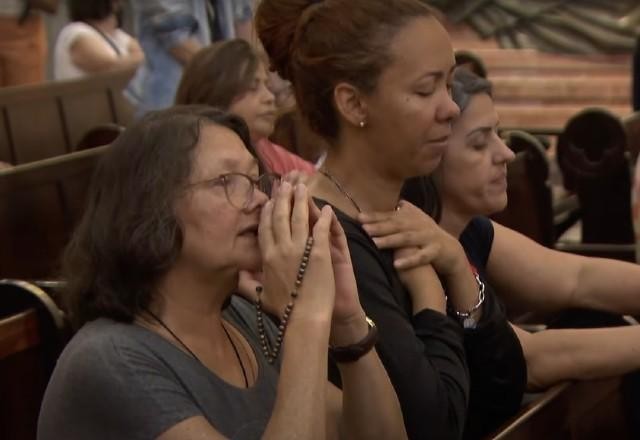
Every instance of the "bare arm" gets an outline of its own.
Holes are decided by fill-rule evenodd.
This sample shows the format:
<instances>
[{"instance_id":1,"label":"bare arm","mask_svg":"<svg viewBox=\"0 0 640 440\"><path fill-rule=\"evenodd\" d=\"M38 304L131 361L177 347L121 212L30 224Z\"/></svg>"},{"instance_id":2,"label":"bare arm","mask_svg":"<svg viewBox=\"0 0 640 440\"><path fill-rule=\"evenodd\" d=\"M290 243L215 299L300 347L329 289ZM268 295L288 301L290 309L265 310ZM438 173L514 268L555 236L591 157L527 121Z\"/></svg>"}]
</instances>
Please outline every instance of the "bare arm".
<instances>
[{"instance_id":1,"label":"bare arm","mask_svg":"<svg viewBox=\"0 0 640 440\"><path fill-rule=\"evenodd\" d=\"M349 363L337 363L341 376L343 389L341 407L341 411L328 409L328 414L341 414L340 422L332 424L339 427L343 438L354 439L402 439L406 437L402 413L396 393L375 349L373 349L357 360ZM358 297L358 290L346 236L336 216L333 214L330 232L331 255L336 294L332 319L331 338L331 346L342 347L358 343L364 339L370 330ZM310 210L312 218L320 216L318 208L311 201ZM326 401L331 406L331 400Z\"/></svg>"},{"instance_id":2,"label":"bare arm","mask_svg":"<svg viewBox=\"0 0 640 440\"><path fill-rule=\"evenodd\" d=\"M136 38L131 38L128 45L127 49L130 56L135 56L144 59L144 52Z\"/></svg>"},{"instance_id":3,"label":"bare arm","mask_svg":"<svg viewBox=\"0 0 640 440\"><path fill-rule=\"evenodd\" d=\"M596 309L625 314L635 314L640 312L640 265L613 260L580 256L557 251L544 247L524 236L493 222L494 238L487 269L493 286L507 303L521 309L532 309L544 311L555 311L570 307L579 307Z\"/></svg>"},{"instance_id":4,"label":"bare arm","mask_svg":"<svg viewBox=\"0 0 640 440\"><path fill-rule=\"evenodd\" d=\"M200 43L194 39L190 38L179 43L169 49L170 54L180 63L185 66L191 59L202 47Z\"/></svg>"},{"instance_id":5,"label":"bare arm","mask_svg":"<svg viewBox=\"0 0 640 440\"><path fill-rule=\"evenodd\" d=\"M527 363L528 375L528 386L533 389L543 389L562 381L571 380L587 380L614 376L626 373L640 368L640 326L588 329L572 329L546 330L535 333L529 333L517 327L513 326L522 346Z\"/></svg>"},{"instance_id":6,"label":"bare arm","mask_svg":"<svg viewBox=\"0 0 640 440\"><path fill-rule=\"evenodd\" d=\"M102 38L98 36L84 34L77 37L70 46L70 53L72 62L82 70L89 73L96 73L119 69L132 69L138 66L145 59L142 51L132 53L127 55L119 56L115 55L112 48L106 44Z\"/></svg>"},{"instance_id":7,"label":"bare arm","mask_svg":"<svg viewBox=\"0 0 640 440\"><path fill-rule=\"evenodd\" d=\"M249 19L250 20L245 20L236 22L235 26L236 30L236 36L247 41L252 44L259 44L259 41L253 25L253 21Z\"/></svg>"}]
</instances>

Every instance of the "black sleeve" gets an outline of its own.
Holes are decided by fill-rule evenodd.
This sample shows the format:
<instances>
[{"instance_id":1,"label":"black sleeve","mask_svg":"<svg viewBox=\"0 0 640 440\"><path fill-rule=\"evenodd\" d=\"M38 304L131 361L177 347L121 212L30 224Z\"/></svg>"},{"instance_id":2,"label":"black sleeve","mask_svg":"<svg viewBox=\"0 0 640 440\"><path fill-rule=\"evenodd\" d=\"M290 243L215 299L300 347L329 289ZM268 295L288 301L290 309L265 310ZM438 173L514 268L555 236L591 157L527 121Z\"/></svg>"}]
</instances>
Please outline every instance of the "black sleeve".
<instances>
[{"instance_id":1,"label":"black sleeve","mask_svg":"<svg viewBox=\"0 0 640 440\"><path fill-rule=\"evenodd\" d=\"M398 295L408 295L403 291L398 293L398 285L391 280L380 253L372 242L358 233L351 234L346 230L361 302L365 311L375 322L379 329L379 341L376 348L394 386L401 405L409 439L460 439L464 428L469 396L469 375L466 364L462 329L452 318L432 310L425 310L412 317L398 300Z\"/></svg>"}]
</instances>

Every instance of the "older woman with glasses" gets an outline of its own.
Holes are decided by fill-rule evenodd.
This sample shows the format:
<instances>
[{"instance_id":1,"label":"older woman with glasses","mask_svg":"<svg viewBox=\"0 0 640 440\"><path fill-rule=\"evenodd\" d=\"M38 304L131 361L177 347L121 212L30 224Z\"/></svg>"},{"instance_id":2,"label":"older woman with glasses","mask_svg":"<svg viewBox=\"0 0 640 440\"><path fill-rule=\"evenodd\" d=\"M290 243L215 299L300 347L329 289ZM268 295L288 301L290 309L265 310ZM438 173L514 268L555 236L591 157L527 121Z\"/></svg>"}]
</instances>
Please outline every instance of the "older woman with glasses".
<instances>
[{"instance_id":1,"label":"older woman with glasses","mask_svg":"<svg viewBox=\"0 0 640 440\"><path fill-rule=\"evenodd\" d=\"M180 107L147 115L119 137L99 165L84 216L66 252L65 263L68 285L66 297L71 319L81 328L62 353L46 391L39 419L39 439L136 439L307 438L406 438L400 408L389 379L373 347L378 331L366 318L359 302L345 236L330 208L320 211L310 202L305 186L283 182L268 199L275 175L258 176L258 165L246 125L238 118L214 109L201 107ZM263 269L264 281L255 306L233 297L239 271ZM344 361L340 367L343 392L327 382L328 352ZM273 326L265 311L280 317L279 327Z\"/></svg>"}]
</instances>

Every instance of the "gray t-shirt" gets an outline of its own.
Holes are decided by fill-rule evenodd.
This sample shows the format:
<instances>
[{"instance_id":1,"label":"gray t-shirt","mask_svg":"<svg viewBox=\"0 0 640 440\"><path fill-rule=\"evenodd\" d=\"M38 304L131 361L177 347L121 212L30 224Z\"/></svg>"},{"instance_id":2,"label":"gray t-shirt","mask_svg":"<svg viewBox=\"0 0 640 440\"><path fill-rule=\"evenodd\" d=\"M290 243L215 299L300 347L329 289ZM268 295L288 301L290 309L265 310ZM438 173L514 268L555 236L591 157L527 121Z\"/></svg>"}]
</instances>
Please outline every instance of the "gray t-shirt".
<instances>
[{"instance_id":1,"label":"gray t-shirt","mask_svg":"<svg viewBox=\"0 0 640 440\"><path fill-rule=\"evenodd\" d=\"M99 319L84 325L68 344L59 359L45 394L38 423L38 440L113 439L153 439L181 421L194 416L202 415L222 434L233 439L259 439L271 415L275 400L278 377L277 370L266 362L255 339L255 314L250 303L234 300L225 315L249 340L258 363L259 373L255 384L248 389L238 388L223 381L198 361L158 334L135 324L125 324L106 319Z\"/></svg>"}]
</instances>

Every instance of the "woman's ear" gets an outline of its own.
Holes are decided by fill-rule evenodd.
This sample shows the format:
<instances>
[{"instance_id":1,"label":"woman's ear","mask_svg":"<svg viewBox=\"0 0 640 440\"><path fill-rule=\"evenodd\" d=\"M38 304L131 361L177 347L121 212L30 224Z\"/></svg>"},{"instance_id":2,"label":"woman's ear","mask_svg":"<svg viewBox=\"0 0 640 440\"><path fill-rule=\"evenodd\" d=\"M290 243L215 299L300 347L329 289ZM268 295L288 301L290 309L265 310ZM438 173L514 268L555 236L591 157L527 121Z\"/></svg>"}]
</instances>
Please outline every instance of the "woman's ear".
<instances>
[{"instance_id":1,"label":"woman's ear","mask_svg":"<svg viewBox=\"0 0 640 440\"><path fill-rule=\"evenodd\" d=\"M345 82L341 82L334 87L334 101L339 114L342 118L355 127L363 128L367 122L367 113L366 104L362 98L361 92L354 86Z\"/></svg>"}]
</instances>

